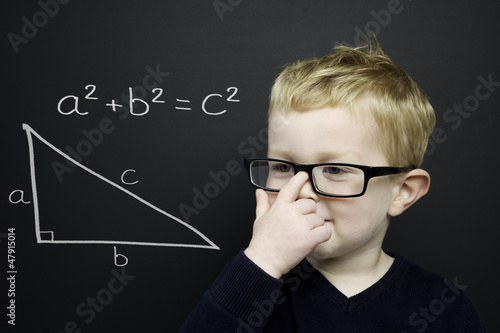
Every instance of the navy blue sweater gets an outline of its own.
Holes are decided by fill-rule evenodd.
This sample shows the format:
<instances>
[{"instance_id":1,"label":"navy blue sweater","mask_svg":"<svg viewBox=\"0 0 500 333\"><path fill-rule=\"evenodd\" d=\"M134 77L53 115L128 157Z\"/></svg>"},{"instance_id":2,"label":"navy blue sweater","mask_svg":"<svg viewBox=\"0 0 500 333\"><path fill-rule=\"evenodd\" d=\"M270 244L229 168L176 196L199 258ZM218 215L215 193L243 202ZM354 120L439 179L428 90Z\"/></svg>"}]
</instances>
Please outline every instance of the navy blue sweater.
<instances>
[{"instance_id":1,"label":"navy blue sweater","mask_svg":"<svg viewBox=\"0 0 500 333\"><path fill-rule=\"evenodd\" d=\"M375 284L358 294L347 298L305 260L281 279L275 279L267 274L240 252L233 260L229 262L201 301L190 315L180 332L228 333L273 332L297 332L400 333L428 332L479 333L486 331L474 307L464 294L465 287L456 279L450 282L435 274L425 271L398 255L391 254L395 259L389 271Z\"/></svg>"}]
</instances>

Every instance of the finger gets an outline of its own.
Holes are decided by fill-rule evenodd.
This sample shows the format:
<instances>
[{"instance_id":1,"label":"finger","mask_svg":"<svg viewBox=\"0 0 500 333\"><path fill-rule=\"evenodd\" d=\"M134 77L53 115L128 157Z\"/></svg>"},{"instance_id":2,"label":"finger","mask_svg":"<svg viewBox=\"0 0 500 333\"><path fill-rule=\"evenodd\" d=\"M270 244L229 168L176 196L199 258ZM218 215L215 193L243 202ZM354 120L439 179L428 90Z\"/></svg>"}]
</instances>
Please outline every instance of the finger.
<instances>
[{"instance_id":1,"label":"finger","mask_svg":"<svg viewBox=\"0 0 500 333\"><path fill-rule=\"evenodd\" d=\"M328 226L322 225L311 230L310 234L309 232L309 237L311 237L311 240L316 244L315 246L321 243L323 243L329 240L331 236L332 232L332 231Z\"/></svg>"},{"instance_id":2,"label":"finger","mask_svg":"<svg viewBox=\"0 0 500 333\"><path fill-rule=\"evenodd\" d=\"M291 178L285 186L279 192L276 200L292 203L296 200L303 185L308 181L309 177L307 173L301 171Z\"/></svg>"},{"instance_id":3,"label":"finger","mask_svg":"<svg viewBox=\"0 0 500 333\"><path fill-rule=\"evenodd\" d=\"M309 199L304 198L296 201L293 204L295 208L298 211L304 214L309 214L316 213L317 210L317 206L315 201L311 199Z\"/></svg>"},{"instance_id":4,"label":"finger","mask_svg":"<svg viewBox=\"0 0 500 333\"><path fill-rule=\"evenodd\" d=\"M325 222L324 218L317 214L309 214L304 216L305 220L306 222L307 220L307 225L312 229L317 227L322 226L326 223Z\"/></svg>"},{"instance_id":5,"label":"finger","mask_svg":"<svg viewBox=\"0 0 500 333\"><path fill-rule=\"evenodd\" d=\"M255 193L256 195L256 219L257 219L263 215L269 210L270 206L268 194L263 190L261 189L257 189Z\"/></svg>"}]
</instances>

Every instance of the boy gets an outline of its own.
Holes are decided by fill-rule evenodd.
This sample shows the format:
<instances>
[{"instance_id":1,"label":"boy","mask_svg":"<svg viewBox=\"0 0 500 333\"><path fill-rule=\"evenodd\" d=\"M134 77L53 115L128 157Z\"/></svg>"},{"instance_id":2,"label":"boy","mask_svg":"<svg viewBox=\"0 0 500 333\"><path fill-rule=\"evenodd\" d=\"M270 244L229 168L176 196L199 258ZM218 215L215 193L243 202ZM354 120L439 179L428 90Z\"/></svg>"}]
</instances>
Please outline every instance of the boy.
<instances>
[{"instance_id":1,"label":"boy","mask_svg":"<svg viewBox=\"0 0 500 333\"><path fill-rule=\"evenodd\" d=\"M434 111L426 96L415 82L383 52L373 34L371 40L361 47L336 46L335 53L322 58L299 61L287 66L277 79L271 91L269 118L268 158L246 160L251 182L256 188L256 218L249 246L228 264L183 326L183 332L381 332L385 333L400 332L485 332L484 326L457 281L453 284L434 274L422 270L398 255L383 252L382 244L391 217L399 215L428 192L430 175L420 168L429 138L435 124Z\"/></svg>"}]
</instances>

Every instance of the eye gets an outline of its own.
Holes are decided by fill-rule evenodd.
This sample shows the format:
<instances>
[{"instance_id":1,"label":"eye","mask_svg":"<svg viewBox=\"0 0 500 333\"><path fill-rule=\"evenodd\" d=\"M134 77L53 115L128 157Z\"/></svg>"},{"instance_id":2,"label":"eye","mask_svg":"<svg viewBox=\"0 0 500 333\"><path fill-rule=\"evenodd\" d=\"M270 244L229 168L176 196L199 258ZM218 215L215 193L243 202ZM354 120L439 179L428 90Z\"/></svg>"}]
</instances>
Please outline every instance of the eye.
<instances>
[{"instance_id":1,"label":"eye","mask_svg":"<svg viewBox=\"0 0 500 333\"><path fill-rule=\"evenodd\" d=\"M278 162L275 161L269 164L269 179L288 179L294 176L294 169L292 165L286 163Z\"/></svg>"},{"instance_id":2,"label":"eye","mask_svg":"<svg viewBox=\"0 0 500 333\"><path fill-rule=\"evenodd\" d=\"M283 163L273 163L272 166L272 170L276 171L274 172L284 173L288 173L293 172L293 168L291 165Z\"/></svg>"},{"instance_id":3,"label":"eye","mask_svg":"<svg viewBox=\"0 0 500 333\"><path fill-rule=\"evenodd\" d=\"M293 171L292 170L292 166L287 164L278 164L277 167L277 169L281 172L285 173Z\"/></svg>"},{"instance_id":4,"label":"eye","mask_svg":"<svg viewBox=\"0 0 500 333\"><path fill-rule=\"evenodd\" d=\"M342 173L345 172L344 170L338 167L332 166L328 166L330 167L325 167L322 172L333 175L337 175Z\"/></svg>"}]
</instances>

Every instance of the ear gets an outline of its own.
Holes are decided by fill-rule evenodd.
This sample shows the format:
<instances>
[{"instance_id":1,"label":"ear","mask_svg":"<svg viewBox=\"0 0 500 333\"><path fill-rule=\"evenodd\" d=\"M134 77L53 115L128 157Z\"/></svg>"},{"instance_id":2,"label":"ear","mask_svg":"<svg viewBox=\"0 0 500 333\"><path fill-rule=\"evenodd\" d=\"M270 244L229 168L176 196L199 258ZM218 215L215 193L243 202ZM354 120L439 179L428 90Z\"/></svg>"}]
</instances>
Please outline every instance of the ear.
<instances>
[{"instance_id":1,"label":"ear","mask_svg":"<svg viewBox=\"0 0 500 333\"><path fill-rule=\"evenodd\" d=\"M388 214L391 216L397 216L402 213L419 199L427 193L430 186L430 175L425 170L419 169L415 169L401 176L402 177L395 182L395 195L389 209Z\"/></svg>"}]
</instances>

